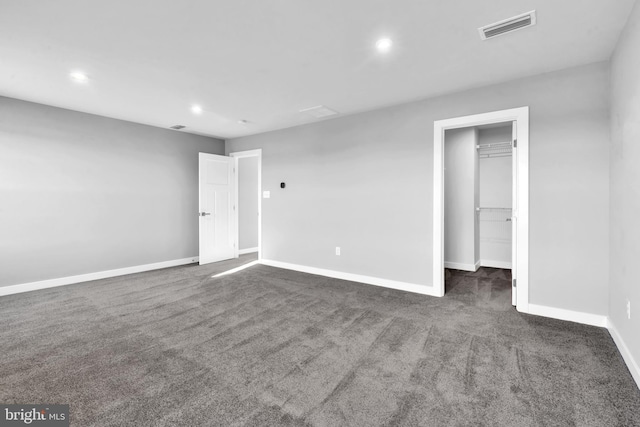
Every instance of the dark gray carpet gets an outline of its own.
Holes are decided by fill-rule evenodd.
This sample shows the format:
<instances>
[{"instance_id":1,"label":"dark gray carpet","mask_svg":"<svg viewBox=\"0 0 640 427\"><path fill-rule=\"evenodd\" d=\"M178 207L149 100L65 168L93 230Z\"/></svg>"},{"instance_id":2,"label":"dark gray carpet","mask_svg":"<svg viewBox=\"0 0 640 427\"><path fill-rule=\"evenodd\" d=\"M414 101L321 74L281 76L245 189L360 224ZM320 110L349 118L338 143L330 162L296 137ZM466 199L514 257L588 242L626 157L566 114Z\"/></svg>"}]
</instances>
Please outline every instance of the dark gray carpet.
<instances>
[{"instance_id":1,"label":"dark gray carpet","mask_svg":"<svg viewBox=\"0 0 640 427\"><path fill-rule=\"evenodd\" d=\"M237 265L237 261L205 266L186 266L0 298L0 403L70 403L73 426L317 425L384 426L625 426L640 425L640 394L606 329L519 314L511 307L508 274L503 270L483 269L473 276L456 271L449 277L447 297L434 298L257 265L236 274L214 279L209 276Z\"/></svg>"}]
</instances>

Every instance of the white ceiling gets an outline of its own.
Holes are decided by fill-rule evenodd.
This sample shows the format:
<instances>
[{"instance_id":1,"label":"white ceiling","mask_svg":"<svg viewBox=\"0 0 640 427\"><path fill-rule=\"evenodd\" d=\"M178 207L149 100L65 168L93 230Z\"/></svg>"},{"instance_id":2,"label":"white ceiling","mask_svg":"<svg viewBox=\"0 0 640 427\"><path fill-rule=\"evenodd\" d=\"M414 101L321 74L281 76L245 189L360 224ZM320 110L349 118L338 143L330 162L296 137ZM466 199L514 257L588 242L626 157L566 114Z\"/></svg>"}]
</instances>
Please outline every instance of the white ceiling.
<instances>
[{"instance_id":1,"label":"white ceiling","mask_svg":"<svg viewBox=\"0 0 640 427\"><path fill-rule=\"evenodd\" d=\"M184 124L189 132L229 138L317 121L299 110L323 104L344 115L540 73L608 59L635 0L329 0L315 1L293 0L120 0L98 1L76 0L0 0L0 95L162 127ZM511 34L482 42L476 28L536 8L538 25ZM395 42L392 51L384 56L375 51L374 42L385 35ZM69 80L69 72L83 69L90 77L90 83L82 85ZM204 113L198 116L189 111L192 104L202 105ZM237 123L244 118L249 124Z\"/></svg>"}]
</instances>

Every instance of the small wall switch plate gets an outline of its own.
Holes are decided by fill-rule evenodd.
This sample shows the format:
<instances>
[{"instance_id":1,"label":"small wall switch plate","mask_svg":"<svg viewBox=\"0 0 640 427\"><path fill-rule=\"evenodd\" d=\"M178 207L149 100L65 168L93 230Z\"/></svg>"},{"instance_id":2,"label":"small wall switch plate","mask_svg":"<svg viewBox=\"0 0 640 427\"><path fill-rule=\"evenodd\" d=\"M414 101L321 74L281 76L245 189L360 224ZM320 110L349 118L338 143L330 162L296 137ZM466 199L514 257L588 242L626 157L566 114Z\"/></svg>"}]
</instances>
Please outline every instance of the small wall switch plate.
<instances>
[{"instance_id":1,"label":"small wall switch plate","mask_svg":"<svg viewBox=\"0 0 640 427\"><path fill-rule=\"evenodd\" d=\"M630 300L627 300L626 308L627 314L628 319L631 319L631 309Z\"/></svg>"},{"instance_id":2,"label":"small wall switch plate","mask_svg":"<svg viewBox=\"0 0 640 427\"><path fill-rule=\"evenodd\" d=\"M336 256L340 256L341 254L341 249L340 247L336 247L335 252Z\"/></svg>"},{"instance_id":3,"label":"small wall switch plate","mask_svg":"<svg viewBox=\"0 0 640 427\"><path fill-rule=\"evenodd\" d=\"M270 191L263 191L263 198L267 199L270 198Z\"/></svg>"}]
</instances>

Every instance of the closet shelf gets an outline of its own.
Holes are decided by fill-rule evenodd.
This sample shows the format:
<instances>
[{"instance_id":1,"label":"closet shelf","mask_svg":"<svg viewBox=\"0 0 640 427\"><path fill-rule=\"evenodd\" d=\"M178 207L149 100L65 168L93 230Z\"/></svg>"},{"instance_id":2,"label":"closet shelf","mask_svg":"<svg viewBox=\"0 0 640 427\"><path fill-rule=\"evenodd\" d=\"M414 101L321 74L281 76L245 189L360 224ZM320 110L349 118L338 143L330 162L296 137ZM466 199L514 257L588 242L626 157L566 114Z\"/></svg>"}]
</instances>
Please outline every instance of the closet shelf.
<instances>
[{"instance_id":1,"label":"closet shelf","mask_svg":"<svg viewBox=\"0 0 640 427\"><path fill-rule=\"evenodd\" d=\"M513 153L509 152L505 152L503 153L495 153L479 154L479 158L483 159L484 158L506 157L511 157Z\"/></svg>"},{"instance_id":2,"label":"closet shelf","mask_svg":"<svg viewBox=\"0 0 640 427\"><path fill-rule=\"evenodd\" d=\"M512 155L512 143L509 141L505 142L502 142L486 144L480 144L476 145L477 151L478 149L479 158L484 158L503 157Z\"/></svg>"},{"instance_id":3,"label":"closet shelf","mask_svg":"<svg viewBox=\"0 0 640 427\"><path fill-rule=\"evenodd\" d=\"M512 209L513 208L495 207L476 207L476 211L482 211L484 210L489 211L511 211Z\"/></svg>"},{"instance_id":4,"label":"closet shelf","mask_svg":"<svg viewBox=\"0 0 640 427\"><path fill-rule=\"evenodd\" d=\"M496 149L501 148L512 148L512 143L509 141L505 141L507 142L503 142L484 144L480 144L476 145L476 148L480 150Z\"/></svg>"}]
</instances>

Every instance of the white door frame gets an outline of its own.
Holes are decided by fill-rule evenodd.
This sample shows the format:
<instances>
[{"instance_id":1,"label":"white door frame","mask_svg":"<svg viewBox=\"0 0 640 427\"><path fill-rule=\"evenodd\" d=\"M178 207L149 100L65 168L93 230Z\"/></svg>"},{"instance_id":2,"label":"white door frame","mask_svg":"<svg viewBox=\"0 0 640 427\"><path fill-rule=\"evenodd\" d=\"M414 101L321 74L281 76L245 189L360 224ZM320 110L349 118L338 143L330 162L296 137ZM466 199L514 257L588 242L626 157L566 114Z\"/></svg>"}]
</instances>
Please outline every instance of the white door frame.
<instances>
[{"instance_id":1,"label":"white door frame","mask_svg":"<svg viewBox=\"0 0 640 427\"><path fill-rule=\"evenodd\" d=\"M262 196L261 198L262 190L262 149L250 150L230 153L229 156L235 159L234 162L236 170L239 172L238 168L238 160L241 158L258 157L258 191L256 196L258 199L258 260L262 260ZM235 257L239 258L239 220L238 213L239 209L235 209L235 229L236 243L237 241ZM238 177L239 173L235 173L235 177L236 181L235 186L235 200L239 201L238 194L239 190L238 181Z\"/></svg>"},{"instance_id":2,"label":"white door frame","mask_svg":"<svg viewBox=\"0 0 640 427\"><path fill-rule=\"evenodd\" d=\"M444 273L444 140L445 130L458 128L517 121L517 148L514 152L517 168L517 175L512 178L516 180L517 200L514 204L516 208L512 215L516 225L517 232L516 263L516 292L517 298L516 307L518 311L528 312L529 290L529 277L528 273L529 253L529 237L528 233L529 213L529 106L511 109L434 121L434 181L433 242L433 285L437 295L443 297L445 292Z\"/></svg>"}]
</instances>

